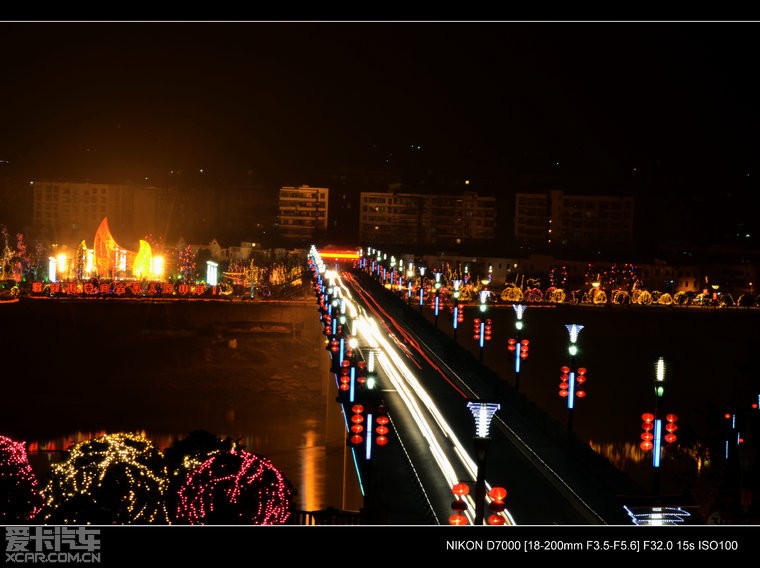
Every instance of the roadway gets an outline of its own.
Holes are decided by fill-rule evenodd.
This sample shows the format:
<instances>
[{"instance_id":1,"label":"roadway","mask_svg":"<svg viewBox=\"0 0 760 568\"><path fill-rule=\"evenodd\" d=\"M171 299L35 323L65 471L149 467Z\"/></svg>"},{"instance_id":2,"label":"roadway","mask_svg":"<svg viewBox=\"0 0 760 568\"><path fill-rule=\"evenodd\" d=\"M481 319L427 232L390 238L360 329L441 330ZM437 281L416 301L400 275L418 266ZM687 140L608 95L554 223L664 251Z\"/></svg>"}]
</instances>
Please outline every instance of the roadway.
<instances>
[{"instance_id":1,"label":"roadway","mask_svg":"<svg viewBox=\"0 0 760 568\"><path fill-rule=\"evenodd\" d=\"M543 417L536 421L536 411L518 393L492 375L469 354L419 316L414 307L406 305L363 272L343 272L335 276L345 310L355 317L358 348L365 361L372 358L392 424L392 443L374 453L370 476L365 482L369 509L375 511L374 522L381 524L448 524L454 498L451 487L462 480L474 488L468 497L467 520L472 524L475 510L473 498L477 467L474 455L474 419L466 404L470 400L499 402L500 406L493 419L485 473L486 487L499 486L507 488L507 509L502 515L506 525L632 525L618 495L631 494L638 490L605 460Z\"/></svg>"}]
</instances>

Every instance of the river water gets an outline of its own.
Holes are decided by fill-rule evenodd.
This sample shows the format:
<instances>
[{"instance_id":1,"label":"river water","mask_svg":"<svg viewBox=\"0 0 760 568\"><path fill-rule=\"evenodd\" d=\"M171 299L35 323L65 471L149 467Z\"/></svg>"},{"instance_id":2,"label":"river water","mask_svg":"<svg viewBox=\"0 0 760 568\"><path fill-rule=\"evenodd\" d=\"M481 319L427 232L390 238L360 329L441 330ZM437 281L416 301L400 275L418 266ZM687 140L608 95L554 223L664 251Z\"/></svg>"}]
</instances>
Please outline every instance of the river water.
<instances>
[{"instance_id":1,"label":"river water","mask_svg":"<svg viewBox=\"0 0 760 568\"><path fill-rule=\"evenodd\" d=\"M362 506L353 466L346 457L345 431L314 302L309 298L296 302L238 301L72 301L53 299L30 299L0 305L4 359L2 368L4 408L0 416L0 434L28 443L31 464L43 484L50 464L63 458L69 445L109 432L142 432L162 450L197 429L238 440L245 448L272 461L296 489L297 507L306 512L330 507L356 511Z\"/></svg>"}]
</instances>

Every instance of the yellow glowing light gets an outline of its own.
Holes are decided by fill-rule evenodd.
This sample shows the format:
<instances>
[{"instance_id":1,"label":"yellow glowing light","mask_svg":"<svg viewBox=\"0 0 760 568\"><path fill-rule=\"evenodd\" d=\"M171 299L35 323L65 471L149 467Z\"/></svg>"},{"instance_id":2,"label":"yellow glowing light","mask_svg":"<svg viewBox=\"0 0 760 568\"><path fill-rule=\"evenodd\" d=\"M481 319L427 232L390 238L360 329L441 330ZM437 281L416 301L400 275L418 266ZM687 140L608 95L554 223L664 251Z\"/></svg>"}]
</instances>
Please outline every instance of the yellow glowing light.
<instances>
[{"instance_id":1,"label":"yellow glowing light","mask_svg":"<svg viewBox=\"0 0 760 568\"><path fill-rule=\"evenodd\" d=\"M60 253L57 257L57 266L58 272L61 277L67 277L68 271L68 259L65 253Z\"/></svg>"},{"instance_id":2,"label":"yellow glowing light","mask_svg":"<svg viewBox=\"0 0 760 568\"><path fill-rule=\"evenodd\" d=\"M161 256L153 256L151 263L151 273L152 277L157 278L162 278L164 274L164 258Z\"/></svg>"},{"instance_id":3,"label":"yellow glowing light","mask_svg":"<svg viewBox=\"0 0 760 568\"><path fill-rule=\"evenodd\" d=\"M135 258L133 266L133 275L137 278L141 278L146 277L151 274L152 262L152 253L150 245L146 240L139 240L139 250Z\"/></svg>"}]
</instances>

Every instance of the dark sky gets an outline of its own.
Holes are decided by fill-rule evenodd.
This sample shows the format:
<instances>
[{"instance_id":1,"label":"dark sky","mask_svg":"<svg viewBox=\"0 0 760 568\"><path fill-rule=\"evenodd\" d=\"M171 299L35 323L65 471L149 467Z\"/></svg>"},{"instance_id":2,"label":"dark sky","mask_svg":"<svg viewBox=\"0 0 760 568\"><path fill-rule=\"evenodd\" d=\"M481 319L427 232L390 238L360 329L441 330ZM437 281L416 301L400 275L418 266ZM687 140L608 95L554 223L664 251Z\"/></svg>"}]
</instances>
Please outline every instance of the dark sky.
<instances>
[{"instance_id":1,"label":"dark sky","mask_svg":"<svg viewBox=\"0 0 760 568\"><path fill-rule=\"evenodd\" d=\"M760 40L757 23L501 22L423 22L33 23L0 23L2 134L0 138L0 159L40 175L75 175L135 178L163 175L174 169L196 169L252 176L271 183L307 183L312 170L351 165L374 167L410 159L456 175L498 177L528 174L594 177L623 182L633 177L680 180L678 187L710 191L711 180L727 180L747 190L747 174L758 176L758 88L756 80Z\"/></svg>"}]
</instances>

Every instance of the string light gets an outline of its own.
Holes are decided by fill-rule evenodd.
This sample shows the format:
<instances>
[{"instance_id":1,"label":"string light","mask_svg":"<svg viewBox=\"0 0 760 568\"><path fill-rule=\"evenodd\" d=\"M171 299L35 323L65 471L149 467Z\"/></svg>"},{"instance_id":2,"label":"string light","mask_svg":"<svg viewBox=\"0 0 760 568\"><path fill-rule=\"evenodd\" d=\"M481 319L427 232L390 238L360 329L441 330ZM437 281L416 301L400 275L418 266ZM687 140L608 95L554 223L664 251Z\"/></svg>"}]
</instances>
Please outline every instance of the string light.
<instances>
[{"instance_id":1,"label":"string light","mask_svg":"<svg viewBox=\"0 0 760 568\"><path fill-rule=\"evenodd\" d=\"M28 460L25 443L16 441L4 436L0 436L0 523L9 524L33 520L41 511L43 502L40 492L37 479Z\"/></svg>"},{"instance_id":2,"label":"string light","mask_svg":"<svg viewBox=\"0 0 760 568\"><path fill-rule=\"evenodd\" d=\"M216 450L198 466L188 471L183 484L178 491L178 501L175 515L176 521L192 524L239 524L272 525L285 524L292 512L294 491L292 486L279 470L267 459L233 445L231 450Z\"/></svg>"},{"instance_id":3,"label":"string light","mask_svg":"<svg viewBox=\"0 0 760 568\"><path fill-rule=\"evenodd\" d=\"M117 433L102 436L80 443L72 447L66 460L52 465L49 482L42 493L45 500L44 517L46 522L61 523L111 524L170 523L165 503L166 492L169 484L166 464L162 452L149 440L140 434L128 433Z\"/></svg>"}]
</instances>

